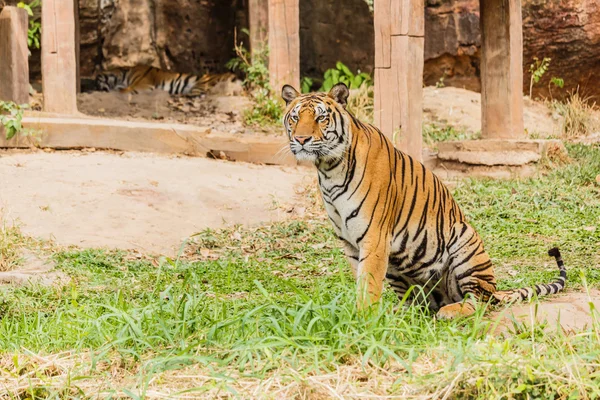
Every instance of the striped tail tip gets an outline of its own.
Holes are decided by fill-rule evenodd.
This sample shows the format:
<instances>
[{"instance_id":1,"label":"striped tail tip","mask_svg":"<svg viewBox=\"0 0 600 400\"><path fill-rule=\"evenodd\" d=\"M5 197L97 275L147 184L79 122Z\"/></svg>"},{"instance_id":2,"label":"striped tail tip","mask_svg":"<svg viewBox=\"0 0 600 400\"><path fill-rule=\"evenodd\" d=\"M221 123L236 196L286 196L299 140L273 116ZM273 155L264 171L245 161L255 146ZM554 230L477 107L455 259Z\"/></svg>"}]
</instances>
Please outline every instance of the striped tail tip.
<instances>
[{"instance_id":1,"label":"striped tail tip","mask_svg":"<svg viewBox=\"0 0 600 400\"><path fill-rule=\"evenodd\" d=\"M548 251L548 255L552 257L559 258L561 258L561 255L559 250L558 247L554 247Z\"/></svg>"},{"instance_id":2,"label":"striped tail tip","mask_svg":"<svg viewBox=\"0 0 600 400\"><path fill-rule=\"evenodd\" d=\"M534 295L543 296L554 294L564 290L567 278L567 273L559 249L555 247L548 251L548 255L555 258L559 271L559 277L553 282L549 284L538 284L531 287L526 287L518 289L503 291L498 291L493 294L494 299L500 302L510 302L531 299Z\"/></svg>"}]
</instances>

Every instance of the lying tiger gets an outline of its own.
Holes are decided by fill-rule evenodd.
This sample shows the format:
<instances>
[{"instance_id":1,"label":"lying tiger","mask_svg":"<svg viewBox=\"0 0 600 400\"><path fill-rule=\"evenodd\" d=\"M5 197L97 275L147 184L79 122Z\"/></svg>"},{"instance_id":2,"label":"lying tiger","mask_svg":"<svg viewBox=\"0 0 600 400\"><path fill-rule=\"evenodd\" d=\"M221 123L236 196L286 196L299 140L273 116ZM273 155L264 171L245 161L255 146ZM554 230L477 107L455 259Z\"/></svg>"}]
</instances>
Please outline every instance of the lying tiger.
<instances>
[{"instance_id":1,"label":"lying tiger","mask_svg":"<svg viewBox=\"0 0 600 400\"><path fill-rule=\"evenodd\" d=\"M164 90L173 95L181 95L198 96L205 93L211 88L220 82L231 81L236 78L233 73L213 74L206 74L200 77L192 74L179 73L164 71L154 67L142 66L138 66L131 68L114 69L96 75L96 84L99 91L109 91L118 90L124 93L131 93L135 94L156 89Z\"/></svg>"},{"instance_id":2,"label":"lying tiger","mask_svg":"<svg viewBox=\"0 0 600 400\"><path fill-rule=\"evenodd\" d=\"M497 291L493 266L478 234L468 222L447 188L435 175L414 159L400 151L375 127L357 120L346 108L349 91L345 84L336 84L329 93L300 94L288 84L283 87L282 96L287 105L284 124L290 143L291 150L297 159L313 162L317 169L321 194L330 220L341 242L358 284L358 307L363 308L379 300L385 277L399 297L403 298L411 286L418 285L424 289L429 307L441 318L451 318L470 315L475 312L475 301L507 302L556 293L565 288L566 271L558 248L553 248L547 253L556 259L560 274L554 283L507 291Z\"/></svg>"}]
</instances>

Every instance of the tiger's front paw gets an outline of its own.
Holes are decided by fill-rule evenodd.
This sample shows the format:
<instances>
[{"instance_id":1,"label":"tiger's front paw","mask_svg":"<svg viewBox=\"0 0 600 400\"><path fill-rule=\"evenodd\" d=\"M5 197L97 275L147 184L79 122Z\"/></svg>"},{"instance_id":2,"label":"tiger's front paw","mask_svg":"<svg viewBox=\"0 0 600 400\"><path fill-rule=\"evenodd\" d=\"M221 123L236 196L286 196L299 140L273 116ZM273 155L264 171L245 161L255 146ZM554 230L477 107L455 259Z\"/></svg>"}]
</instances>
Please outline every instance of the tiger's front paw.
<instances>
[{"instance_id":1,"label":"tiger's front paw","mask_svg":"<svg viewBox=\"0 0 600 400\"><path fill-rule=\"evenodd\" d=\"M472 315L475 311L473 305L468 302L462 303L455 303L444 306L438 311L436 315L438 319L453 319L459 317L464 317Z\"/></svg>"}]
</instances>

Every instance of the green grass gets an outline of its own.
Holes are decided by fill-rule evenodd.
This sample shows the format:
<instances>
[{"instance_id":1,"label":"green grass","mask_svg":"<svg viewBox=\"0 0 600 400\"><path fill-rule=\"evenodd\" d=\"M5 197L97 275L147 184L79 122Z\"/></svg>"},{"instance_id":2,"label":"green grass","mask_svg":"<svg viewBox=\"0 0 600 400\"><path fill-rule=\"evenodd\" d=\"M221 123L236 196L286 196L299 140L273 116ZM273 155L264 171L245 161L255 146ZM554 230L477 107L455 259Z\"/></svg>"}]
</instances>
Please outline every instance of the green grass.
<instances>
[{"instance_id":1,"label":"green grass","mask_svg":"<svg viewBox=\"0 0 600 400\"><path fill-rule=\"evenodd\" d=\"M331 229L324 219L307 219L257 228L201 232L175 259L142 257L125 252L97 250L60 251L53 256L58 268L73 279L69 286L0 287L0 397L61 398L76 395L143 398L171 397L316 398L353 397L360 393L383 396L439 398L597 398L600 394L600 325L572 334L517 325L514 332L503 336L487 334L496 322L481 310L476 316L457 321L437 321L427 311L417 307L392 311L399 302L389 290L377 309L357 315L353 280ZM569 150L574 162L535 179L506 181L472 180L461 183L454 191L458 201L480 233L497 266L501 289L554 279L558 273L546 251L559 244L569 271L569 291L600 287L600 187L595 180L600 171L600 147L571 146Z\"/></svg>"},{"instance_id":2,"label":"green grass","mask_svg":"<svg viewBox=\"0 0 600 400\"><path fill-rule=\"evenodd\" d=\"M467 132L461 129L448 125L441 125L434 123L424 123L422 131L424 144L429 147L436 148L438 142L465 140L477 139L481 136L480 132L474 133Z\"/></svg>"}]
</instances>

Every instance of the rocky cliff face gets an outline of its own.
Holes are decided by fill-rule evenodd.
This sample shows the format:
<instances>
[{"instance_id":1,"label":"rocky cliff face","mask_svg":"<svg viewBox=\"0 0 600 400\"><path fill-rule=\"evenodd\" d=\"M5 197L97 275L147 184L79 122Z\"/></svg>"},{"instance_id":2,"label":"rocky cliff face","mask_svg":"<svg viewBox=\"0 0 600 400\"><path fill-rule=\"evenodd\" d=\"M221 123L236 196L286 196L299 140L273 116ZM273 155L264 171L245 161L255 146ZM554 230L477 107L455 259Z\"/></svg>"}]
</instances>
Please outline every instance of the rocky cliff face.
<instances>
[{"instance_id":1,"label":"rocky cliff face","mask_svg":"<svg viewBox=\"0 0 600 400\"><path fill-rule=\"evenodd\" d=\"M311 76L322 77L324 72L335 65L337 61L343 61L353 72L358 69L369 72L373 71L374 57L374 36L373 17L366 2L362 0L344 0L343 4L338 0L301 0L300 5L301 71L303 76Z\"/></svg>"},{"instance_id":2,"label":"rocky cliff face","mask_svg":"<svg viewBox=\"0 0 600 400\"><path fill-rule=\"evenodd\" d=\"M479 0L427 0L425 14L425 57L424 80L426 85L432 85L441 84L460 87L476 91L480 91L479 74L479 50L481 43L479 24Z\"/></svg>"},{"instance_id":3,"label":"rocky cliff face","mask_svg":"<svg viewBox=\"0 0 600 400\"><path fill-rule=\"evenodd\" d=\"M550 68L541 81L534 86L534 95L549 95L548 83L552 77L564 78L566 92L578 88L586 95L600 95L600 78L597 73L600 69L600 2L596 0L522 0L524 54L523 58L524 82L524 92L528 94L530 77L529 68L535 56L542 60L545 56L551 58ZM424 77L426 84L432 85L444 77L444 84L479 91L479 56L478 51L480 44L479 15L479 0L427 0L426 16L425 69Z\"/></svg>"},{"instance_id":4,"label":"rocky cliff face","mask_svg":"<svg viewBox=\"0 0 600 400\"><path fill-rule=\"evenodd\" d=\"M235 26L239 30L247 26L245 11L246 6L242 0L79 0L80 8L82 75L92 75L94 70L143 64L184 72L200 73L223 70L225 64L232 56Z\"/></svg>"},{"instance_id":5,"label":"rocky cliff face","mask_svg":"<svg viewBox=\"0 0 600 400\"><path fill-rule=\"evenodd\" d=\"M525 0L523 7L524 67L526 72L534 56L540 58L547 57L551 58L550 68L539 84L535 86L534 93L547 95L549 91L548 87L550 79L554 76L564 78L566 90L572 90L578 87L584 96L600 96L600 0ZM529 74L525 74L525 86L529 85Z\"/></svg>"},{"instance_id":6,"label":"rocky cliff face","mask_svg":"<svg viewBox=\"0 0 600 400\"><path fill-rule=\"evenodd\" d=\"M145 64L186 72L220 71L232 56L234 26L239 30L247 26L247 0L79 0L81 36L81 67L83 76L92 75L95 69ZM534 57L552 59L550 69L539 84L535 86L534 94L547 94L549 79L554 76L563 78L568 91L577 87L586 95L600 95L600 0L523 0L523 19L525 92L529 84L529 66ZM354 70L373 71L373 18L364 0L300 0L301 70L303 76L320 76L339 59ZM479 49L480 45L479 14L479 0L426 0L425 83L433 86L443 78L443 84L479 91ZM19 0L0 0L0 5L13 4ZM40 63L34 51L31 64ZM34 74L40 69L33 65L29 68Z\"/></svg>"}]
</instances>

